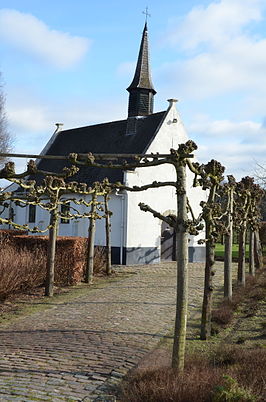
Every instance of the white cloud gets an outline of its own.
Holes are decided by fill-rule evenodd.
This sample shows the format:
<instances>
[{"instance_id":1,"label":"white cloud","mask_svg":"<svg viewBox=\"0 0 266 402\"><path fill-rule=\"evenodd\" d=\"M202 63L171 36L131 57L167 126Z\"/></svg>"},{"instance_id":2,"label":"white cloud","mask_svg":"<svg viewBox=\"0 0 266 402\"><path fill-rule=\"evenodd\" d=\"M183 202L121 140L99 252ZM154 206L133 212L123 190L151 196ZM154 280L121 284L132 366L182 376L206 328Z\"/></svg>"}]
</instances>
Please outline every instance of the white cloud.
<instances>
[{"instance_id":1,"label":"white cloud","mask_svg":"<svg viewBox=\"0 0 266 402\"><path fill-rule=\"evenodd\" d=\"M242 145L237 143L231 142L233 143L222 144L224 145L211 143L206 146L200 146L196 154L195 154L200 163L207 163L211 159L216 159L226 168L225 175L233 174L238 181L244 176L248 175L252 176L255 170L258 163L265 166L265 161L266 145Z\"/></svg>"},{"instance_id":2,"label":"white cloud","mask_svg":"<svg viewBox=\"0 0 266 402\"><path fill-rule=\"evenodd\" d=\"M258 90L260 94L266 95L266 39L259 36L252 35L247 29L251 22L262 20L264 7L266 4L265 0L222 0L218 2L213 2L206 7L196 7L184 18L183 22L175 27L171 34L166 35L166 41L175 45L177 49L186 48L193 48L193 52L186 53L177 61L162 64L159 74L160 78L167 77L171 82L171 88L176 83L178 93L183 97L190 97L197 100L221 95L235 91L248 91L252 93ZM168 85L166 80L164 85Z\"/></svg>"},{"instance_id":3,"label":"white cloud","mask_svg":"<svg viewBox=\"0 0 266 402\"><path fill-rule=\"evenodd\" d=\"M190 132L194 132L207 138L211 137L219 140L220 139L222 140L230 138L239 139L243 142L245 138L255 138L253 137L264 139L266 135L266 129L263 124L258 123L253 121L247 121L235 122L228 120L211 120L208 116L204 115L197 115L194 119L188 128Z\"/></svg>"},{"instance_id":4,"label":"white cloud","mask_svg":"<svg viewBox=\"0 0 266 402\"><path fill-rule=\"evenodd\" d=\"M35 132L37 136L38 133L48 129L50 129L50 125L49 119L47 115L47 111L44 107L40 106L32 105L28 105L22 106L20 105L14 108L8 109L8 118L9 124L15 128L15 130L19 128L19 130L26 130L30 132Z\"/></svg>"},{"instance_id":5,"label":"white cloud","mask_svg":"<svg viewBox=\"0 0 266 402\"><path fill-rule=\"evenodd\" d=\"M199 6L193 8L181 22L178 20L172 22L172 27L166 37L166 41L173 45L177 45L186 48L195 48L201 43L209 43L217 45L239 34L244 26L253 21L259 21L262 17L261 10L264 0L220 0L222 1L210 3L207 7Z\"/></svg>"},{"instance_id":6,"label":"white cloud","mask_svg":"<svg viewBox=\"0 0 266 402\"><path fill-rule=\"evenodd\" d=\"M245 121L235 122L228 120L212 120L207 116L203 115L195 116L195 120L189 125L188 130L190 137L198 144L198 149L196 156L201 163L206 163L211 159L215 159L222 163L226 168L226 174L234 174L238 180L245 175L252 175L257 163L265 164L266 146L265 138L266 134L266 129L263 124L252 121Z\"/></svg>"},{"instance_id":7,"label":"white cloud","mask_svg":"<svg viewBox=\"0 0 266 402\"><path fill-rule=\"evenodd\" d=\"M59 68L66 68L78 62L86 53L90 45L91 41L86 38L71 35L67 33L54 30L49 27L42 21L30 14L23 13L12 9L2 9L0 12L0 39L12 45L17 48L43 60L46 62Z\"/></svg>"},{"instance_id":8,"label":"white cloud","mask_svg":"<svg viewBox=\"0 0 266 402\"><path fill-rule=\"evenodd\" d=\"M266 87L266 39L256 40L245 37L237 37L225 46L220 48L219 51L206 51L188 59L178 61L171 63L165 64L161 67L159 75L169 77L172 82L176 82L184 95L192 97L196 99L201 99L222 94L233 91L257 91L265 93Z\"/></svg>"}]
</instances>

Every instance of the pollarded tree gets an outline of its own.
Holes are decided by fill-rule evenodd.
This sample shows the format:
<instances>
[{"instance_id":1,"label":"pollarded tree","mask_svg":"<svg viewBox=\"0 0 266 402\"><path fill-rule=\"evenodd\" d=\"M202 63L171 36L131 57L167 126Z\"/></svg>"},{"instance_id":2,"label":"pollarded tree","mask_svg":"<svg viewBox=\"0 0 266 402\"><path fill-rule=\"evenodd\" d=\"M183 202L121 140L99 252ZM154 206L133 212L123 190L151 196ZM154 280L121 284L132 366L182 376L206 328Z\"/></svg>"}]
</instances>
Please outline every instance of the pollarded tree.
<instances>
[{"instance_id":1,"label":"pollarded tree","mask_svg":"<svg viewBox=\"0 0 266 402\"><path fill-rule=\"evenodd\" d=\"M228 182L222 186L223 196L225 199L226 204L224 208L224 218L223 216L225 226L224 230L224 243L225 247L224 256L224 297L228 300L232 300L232 255L233 233L233 222L234 200L234 196L236 183L235 178L231 175L228 176Z\"/></svg>"},{"instance_id":2,"label":"pollarded tree","mask_svg":"<svg viewBox=\"0 0 266 402\"><path fill-rule=\"evenodd\" d=\"M88 187L83 183L64 181L78 172L78 168L74 166L68 168L64 168L62 172L55 175L51 172L46 172L38 169L34 161L30 159L25 172L18 174L15 171L15 166L13 162L6 163L4 168L0 172L0 178L5 178L19 186L20 191L11 192L5 193L0 191L0 205L3 209L0 214L3 212L9 202L15 202L18 206L23 207L30 205L34 205L46 211L50 214L50 220L49 224L45 230L41 230L37 227L31 228L26 224L20 225L9 219L0 218L0 223L7 223L18 229L27 230L40 233L49 230L49 237L47 251L47 267L45 289L45 296L53 296L56 241L58 230L58 225L60 218L66 220L81 218L93 218L93 222L94 220L101 217L96 210L88 212L81 213L71 204L80 205L91 208L97 205L97 201L93 196L94 194L103 196L105 194L104 187L99 183L94 183L93 187ZM87 263L85 276L89 278L88 282L92 282L93 270L93 264L89 267ZM46 175L39 185L35 180L25 180L25 177L33 177L37 175ZM75 194L84 195L92 195L92 201L87 202L83 199L78 199L72 196ZM88 261L90 261L90 247L88 253Z\"/></svg>"},{"instance_id":3,"label":"pollarded tree","mask_svg":"<svg viewBox=\"0 0 266 402\"><path fill-rule=\"evenodd\" d=\"M264 190L257 184L253 183L252 189L252 193L248 218L249 232L250 236L249 247L249 274L255 277L255 268L261 268L262 264L262 256L259 238L259 230L261 218L261 212L260 205L262 201L264 194Z\"/></svg>"},{"instance_id":4,"label":"pollarded tree","mask_svg":"<svg viewBox=\"0 0 266 402\"><path fill-rule=\"evenodd\" d=\"M259 185L254 184L254 178L248 176L241 179L240 183L237 183L236 190L235 217L235 224L239 231L239 248L238 271L238 283L243 286L245 286L245 260L246 238L247 230L249 223L252 230L252 232L257 231L258 227L259 215L260 217L259 208L259 204L263 195L263 191ZM250 267L250 271L254 271L254 267ZM250 251L253 252L253 244ZM253 233L252 235L252 245L253 243ZM251 254L251 258L253 261L253 257Z\"/></svg>"},{"instance_id":5,"label":"pollarded tree","mask_svg":"<svg viewBox=\"0 0 266 402\"><path fill-rule=\"evenodd\" d=\"M245 286L245 257L246 243L247 223L251 200L251 185L254 183L250 177L244 177L241 181L237 183L236 190L234 218L235 226L239 233L239 245L238 268L238 274L237 278L240 285Z\"/></svg>"},{"instance_id":6,"label":"pollarded tree","mask_svg":"<svg viewBox=\"0 0 266 402\"><path fill-rule=\"evenodd\" d=\"M208 339L211 333L211 319L213 290L213 279L215 272L214 268L215 258L215 244L222 225L221 219L223 215L222 206L218 201L219 195L218 193L223 179L223 174L225 169L217 160L212 160L206 164L200 167L200 177L199 181L203 188L209 190L208 201L201 203L202 209L202 215L205 223L206 249L205 274L203 303L202 307L201 330L200 338L203 340Z\"/></svg>"}]
</instances>

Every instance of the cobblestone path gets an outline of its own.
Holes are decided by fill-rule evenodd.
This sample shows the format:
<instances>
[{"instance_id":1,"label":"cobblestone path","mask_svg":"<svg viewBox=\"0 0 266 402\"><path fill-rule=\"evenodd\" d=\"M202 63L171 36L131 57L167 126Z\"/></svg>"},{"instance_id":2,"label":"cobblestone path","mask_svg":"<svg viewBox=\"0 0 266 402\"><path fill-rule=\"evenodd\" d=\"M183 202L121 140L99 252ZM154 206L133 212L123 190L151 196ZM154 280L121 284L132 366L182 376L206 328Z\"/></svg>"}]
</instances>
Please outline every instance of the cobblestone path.
<instances>
[{"instance_id":1,"label":"cobblestone path","mask_svg":"<svg viewBox=\"0 0 266 402\"><path fill-rule=\"evenodd\" d=\"M163 263L159 265L123 268L129 275L125 278L91 290L87 294L60 304L55 304L53 308L21 318L7 326L0 328L0 401L95 401L99 395L107 394L109 386L120 381L127 371L133 367L173 328L175 311L176 285L176 263ZM190 264L189 301L190 323L195 312L199 310L202 300L203 278L203 264ZM215 280L218 285L222 283L222 266L218 263Z\"/></svg>"}]
</instances>

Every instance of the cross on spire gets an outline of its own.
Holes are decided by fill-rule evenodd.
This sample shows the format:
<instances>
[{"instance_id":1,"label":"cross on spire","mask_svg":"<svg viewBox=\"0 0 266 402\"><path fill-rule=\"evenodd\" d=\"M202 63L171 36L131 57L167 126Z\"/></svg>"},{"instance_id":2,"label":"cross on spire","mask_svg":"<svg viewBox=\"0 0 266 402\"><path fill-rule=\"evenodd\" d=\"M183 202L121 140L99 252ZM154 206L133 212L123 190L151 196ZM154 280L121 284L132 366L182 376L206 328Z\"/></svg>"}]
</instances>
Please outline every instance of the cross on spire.
<instances>
[{"instance_id":1,"label":"cross on spire","mask_svg":"<svg viewBox=\"0 0 266 402\"><path fill-rule=\"evenodd\" d=\"M130 93L129 98L128 117L143 116L149 115L153 113L153 98L156 93L152 83L150 71L149 60L148 33L146 21L143 31L141 43L138 58L137 64L133 80L129 87L126 90ZM149 14L146 7L146 13L145 11L146 19Z\"/></svg>"},{"instance_id":2,"label":"cross on spire","mask_svg":"<svg viewBox=\"0 0 266 402\"><path fill-rule=\"evenodd\" d=\"M143 15L144 13L146 17L145 16L145 21L147 24L147 18L152 16L151 15L151 14L148 13L148 8L147 5L145 11L142 11Z\"/></svg>"}]
</instances>

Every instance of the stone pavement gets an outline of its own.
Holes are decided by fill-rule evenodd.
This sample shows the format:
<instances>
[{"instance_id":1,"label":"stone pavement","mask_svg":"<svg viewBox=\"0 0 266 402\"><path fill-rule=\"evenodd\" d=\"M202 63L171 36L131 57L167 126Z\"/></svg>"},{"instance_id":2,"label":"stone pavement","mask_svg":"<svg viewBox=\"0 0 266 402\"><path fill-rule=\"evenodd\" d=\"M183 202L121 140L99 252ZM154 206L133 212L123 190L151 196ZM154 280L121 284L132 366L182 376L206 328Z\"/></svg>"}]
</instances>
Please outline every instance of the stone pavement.
<instances>
[{"instance_id":1,"label":"stone pavement","mask_svg":"<svg viewBox=\"0 0 266 402\"><path fill-rule=\"evenodd\" d=\"M6 327L0 328L0 401L76 401L113 400L102 396L132 368L173 328L175 312L176 286L176 263L164 263L156 265L139 267L135 266L123 268L129 275L110 284L89 290L87 294L60 304L55 304L53 308L21 318ZM189 308L190 320L201 307L203 288L203 264L190 264L189 298ZM214 282L222 284L222 266L219 262Z\"/></svg>"}]
</instances>

